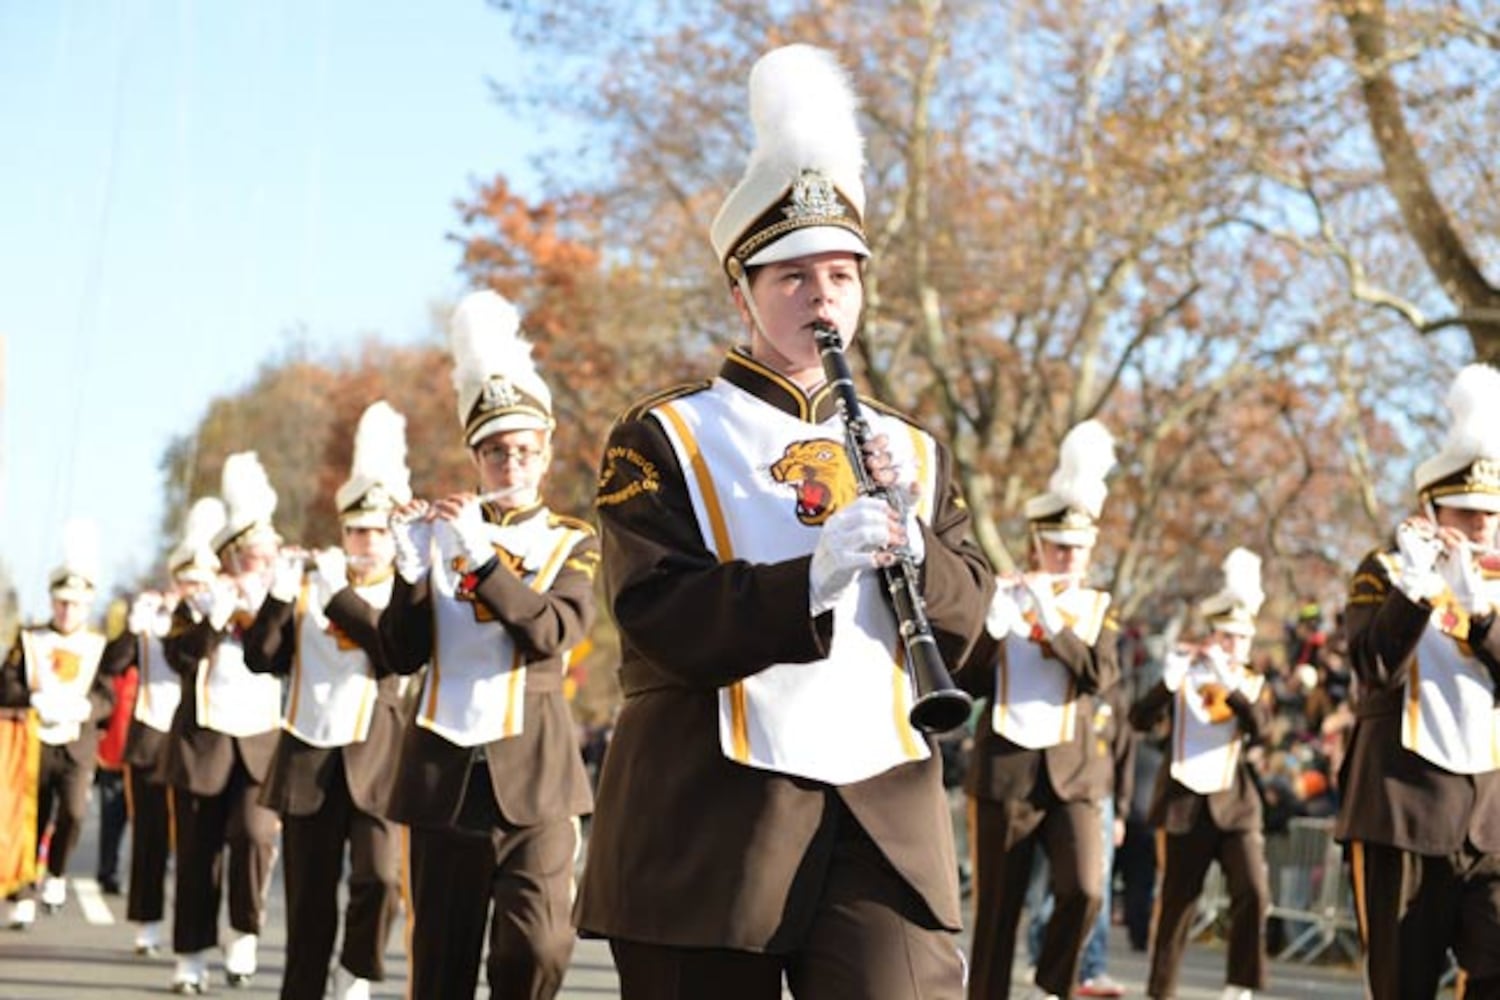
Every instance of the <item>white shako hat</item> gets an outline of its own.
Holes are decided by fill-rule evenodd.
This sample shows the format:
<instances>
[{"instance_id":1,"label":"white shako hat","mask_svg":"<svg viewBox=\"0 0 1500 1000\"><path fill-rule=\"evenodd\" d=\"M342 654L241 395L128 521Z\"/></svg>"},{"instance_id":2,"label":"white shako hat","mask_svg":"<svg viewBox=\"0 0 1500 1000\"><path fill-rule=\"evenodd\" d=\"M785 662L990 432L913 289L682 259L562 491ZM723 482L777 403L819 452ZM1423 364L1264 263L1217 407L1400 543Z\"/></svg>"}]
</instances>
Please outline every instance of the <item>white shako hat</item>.
<instances>
[{"instance_id":1,"label":"white shako hat","mask_svg":"<svg viewBox=\"0 0 1500 1000\"><path fill-rule=\"evenodd\" d=\"M411 500L410 475L406 462L405 418L385 401L381 400L368 406L361 416L356 430L349 478L337 491L335 500L341 522L345 527L382 528L388 527L391 510Z\"/></svg>"},{"instance_id":2,"label":"white shako hat","mask_svg":"<svg viewBox=\"0 0 1500 1000\"><path fill-rule=\"evenodd\" d=\"M1027 501L1023 510L1033 530L1040 538L1058 545L1077 546L1092 546L1097 539L1098 523L1107 494L1106 477L1115 464L1114 439L1102 422L1087 419L1070 429L1060 444L1058 464L1049 480L1047 490Z\"/></svg>"},{"instance_id":3,"label":"white shako hat","mask_svg":"<svg viewBox=\"0 0 1500 1000\"><path fill-rule=\"evenodd\" d=\"M51 596L60 600L81 603L92 602L96 592L100 570L98 525L93 520L72 517L64 523L62 535L63 560L49 575L49 591Z\"/></svg>"},{"instance_id":4,"label":"white shako hat","mask_svg":"<svg viewBox=\"0 0 1500 1000\"><path fill-rule=\"evenodd\" d=\"M212 540L213 551L220 556L232 545L263 541L276 545L280 541L272 522L278 498L255 451L234 453L226 459L221 476L221 494L226 516L225 522Z\"/></svg>"},{"instance_id":5,"label":"white shako hat","mask_svg":"<svg viewBox=\"0 0 1500 1000\"><path fill-rule=\"evenodd\" d=\"M1448 436L1439 453L1417 466L1414 475L1415 486L1422 502L1440 506L1500 513L1500 371L1486 364L1472 364L1463 368L1454 379L1447 397L1450 419Z\"/></svg>"},{"instance_id":6,"label":"white shako hat","mask_svg":"<svg viewBox=\"0 0 1500 1000\"><path fill-rule=\"evenodd\" d=\"M486 290L468 294L456 308L449 323L450 347L454 363L453 382L457 392L459 421L464 430L464 443L471 447L496 432L523 429L550 431L555 427L550 390L538 372L532 357L532 345L520 337L520 316L515 306L494 291Z\"/></svg>"},{"instance_id":7,"label":"white shako hat","mask_svg":"<svg viewBox=\"0 0 1500 1000\"><path fill-rule=\"evenodd\" d=\"M220 561L215 553L214 540L226 523L225 505L217 497L203 497L195 501L189 509L185 522L182 537L167 557L167 568L173 578L183 582L210 583L220 570Z\"/></svg>"},{"instance_id":8,"label":"white shako hat","mask_svg":"<svg viewBox=\"0 0 1500 1000\"><path fill-rule=\"evenodd\" d=\"M1210 629L1236 635L1253 637L1256 630L1256 617L1265 599L1261 581L1261 558L1247 549L1237 547L1227 555L1223 564L1224 581L1221 590L1199 603L1199 611Z\"/></svg>"},{"instance_id":9,"label":"white shako hat","mask_svg":"<svg viewBox=\"0 0 1500 1000\"><path fill-rule=\"evenodd\" d=\"M747 268L824 252L844 251L867 258L870 254L863 227L865 194L861 178L864 162L864 142L856 120L857 102L847 74L830 52L802 43L772 50L756 62L749 77L749 101L756 142L743 177L724 202L712 224L711 238L717 257L731 279L742 283Z\"/></svg>"}]
</instances>

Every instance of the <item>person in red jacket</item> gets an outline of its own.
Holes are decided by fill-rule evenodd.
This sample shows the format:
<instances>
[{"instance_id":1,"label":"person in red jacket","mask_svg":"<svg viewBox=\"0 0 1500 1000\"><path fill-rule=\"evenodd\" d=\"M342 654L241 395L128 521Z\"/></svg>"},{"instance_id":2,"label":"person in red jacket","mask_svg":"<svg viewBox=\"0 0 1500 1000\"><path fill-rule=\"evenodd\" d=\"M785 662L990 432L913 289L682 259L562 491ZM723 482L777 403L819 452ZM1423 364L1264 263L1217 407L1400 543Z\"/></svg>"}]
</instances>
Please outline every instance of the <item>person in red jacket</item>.
<instances>
[{"instance_id":1,"label":"person in red jacket","mask_svg":"<svg viewBox=\"0 0 1500 1000\"><path fill-rule=\"evenodd\" d=\"M114 696L114 705L99 742L94 786L99 796L100 828L96 879L104 895L119 895L121 890L118 873L120 849L128 819L124 769L124 749L139 680L139 669L132 663L110 680ZM114 639L126 633L123 601L114 601L108 612L109 632Z\"/></svg>"}]
</instances>

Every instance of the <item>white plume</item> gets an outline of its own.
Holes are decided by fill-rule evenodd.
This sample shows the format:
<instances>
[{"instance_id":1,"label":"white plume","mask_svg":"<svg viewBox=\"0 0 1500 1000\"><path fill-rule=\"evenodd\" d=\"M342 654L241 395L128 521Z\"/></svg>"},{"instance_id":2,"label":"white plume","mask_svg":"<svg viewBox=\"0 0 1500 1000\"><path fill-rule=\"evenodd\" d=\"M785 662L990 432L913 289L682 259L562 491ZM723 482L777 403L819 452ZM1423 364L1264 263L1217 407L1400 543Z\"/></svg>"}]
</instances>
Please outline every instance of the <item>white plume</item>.
<instances>
[{"instance_id":1,"label":"white plume","mask_svg":"<svg viewBox=\"0 0 1500 1000\"><path fill-rule=\"evenodd\" d=\"M769 52L754 65L749 82L751 115L757 141L746 172L754 171L758 163L790 178L807 168L823 170L845 183L851 177L857 182L864 166L864 143L856 119L858 103L848 75L830 51L803 44L791 44ZM844 191L863 212L863 192Z\"/></svg>"},{"instance_id":2,"label":"white plume","mask_svg":"<svg viewBox=\"0 0 1500 1000\"><path fill-rule=\"evenodd\" d=\"M221 475L221 495L227 511L227 522L235 528L240 529L256 523L269 524L276 508L278 498L255 451L234 453L226 459Z\"/></svg>"},{"instance_id":3,"label":"white plume","mask_svg":"<svg viewBox=\"0 0 1500 1000\"><path fill-rule=\"evenodd\" d=\"M193 549L209 548L214 537L225 525L227 518L223 502L217 497L203 497L194 502L189 511L185 520L182 538L182 546Z\"/></svg>"},{"instance_id":4,"label":"white plume","mask_svg":"<svg viewBox=\"0 0 1500 1000\"><path fill-rule=\"evenodd\" d=\"M449 324L451 353L454 361L453 384L462 396L466 388L482 383L489 376L503 373L513 377L517 371L535 371L531 344L520 337L520 314L514 305L494 291L486 290L468 294L458 305ZM460 413L460 419L466 419L468 413Z\"/></svg>"},{"instance_id":5,"label":"white plume","mask_svg":"<svg viewBox=\"0 0 1500 1000\"><path fill-rule=\"evenodd\" d=\"M1469 364L1457 374L1449 390L1447 404L1453 417L1445 452L1489 458L1500 458L1500 371L1486 364Z\"/></svg>"},{"instance_id":6,"label":"white plume","mask_svg":"<svg viewBox=\"0 0 1500 1000\"><path fill-rule=\"evenodd\" d=\"M1257 614L1265 598L1261 580L1262 559L1246 548L1235 548L1226 557L1223 563L1224 583L1221 595L1246 610L1252 618Z\"/></svg>"},{"instance_id":7,"label":"white plume","mask_svg":"<svg viewBox=\"0 0 1500 1000\"><path fill-rule=\"evenodd\" d=\"M410 471L407 465L406 419L385 401L380 400L367 407L360 419L355 435L350 480L378 483L400 504L411 500Z\"/></svg>"},{"instance_id":8,"label":"white plume","mask_svg":"<svg viewBox=\"0 0 1500 1000\"><path fill-rule=\"evenodd\" d=\"M63 556L62 569L82 577L94 585L98 582L100 566L100 536L98 524L91 519L71 518L64 523L62 538Z\"/></svg>"},{"instance_id":9,"label":"white plume","mask_svg":"<svg viewBox=\"0 0 1500 1000\"><path fill-rule=\"evenodd\" d=\"M1048 491L1065 502L1068 507L1081 508L1096 518L1100 515L1107 493L1106 477L1115 464L1114 439L1102 422L1087 419L1070 429L1060 444L1058 464L1049 481Z\"/></svg>"}]
</instances>

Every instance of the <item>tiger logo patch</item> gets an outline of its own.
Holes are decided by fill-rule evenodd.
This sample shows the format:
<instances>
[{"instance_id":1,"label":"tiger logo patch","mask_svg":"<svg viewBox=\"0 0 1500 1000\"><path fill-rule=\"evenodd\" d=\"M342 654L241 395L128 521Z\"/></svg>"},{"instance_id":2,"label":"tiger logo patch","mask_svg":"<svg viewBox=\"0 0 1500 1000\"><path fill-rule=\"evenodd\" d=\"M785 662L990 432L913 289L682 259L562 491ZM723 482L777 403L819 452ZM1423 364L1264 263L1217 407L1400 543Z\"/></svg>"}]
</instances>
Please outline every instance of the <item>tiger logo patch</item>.
<instances>
[{"instance_id":1,"label":"tiger logo patch","mask_svg":"<svg viewBox=\"0 0 1500 1000\"><path fill-rule=\"evenodd\" d=\"M811 526L821 526L832 513L856 499L859 487L842 443L827 439L815 439L788 444L781 458L770 466L770 474L776 483L791 486L795 494L795 511L799 522Z\"/></svg>"}]
</instances>

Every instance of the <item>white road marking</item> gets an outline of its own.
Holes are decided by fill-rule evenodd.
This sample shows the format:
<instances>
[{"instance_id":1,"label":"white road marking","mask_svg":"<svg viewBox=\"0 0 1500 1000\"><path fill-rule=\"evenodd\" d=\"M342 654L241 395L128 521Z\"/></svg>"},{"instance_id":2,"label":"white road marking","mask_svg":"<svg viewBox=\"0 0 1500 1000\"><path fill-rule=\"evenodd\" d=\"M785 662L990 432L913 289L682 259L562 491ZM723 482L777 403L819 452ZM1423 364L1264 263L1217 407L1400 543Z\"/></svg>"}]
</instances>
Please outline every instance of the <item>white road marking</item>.
<instances>
[{"instance_id":1,"label":"white road marking","mask_svg":"<svg viewBox=\"0 0 1500 1000\"><path fill-rule=\"evenodd\" d=\"M70 880L75 896L87 922L96 925L111 925L116 922L113 913L104 899L98 883L94 878L74 878Z\"/></svg>"}]
</instances>

